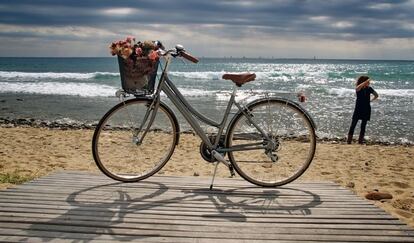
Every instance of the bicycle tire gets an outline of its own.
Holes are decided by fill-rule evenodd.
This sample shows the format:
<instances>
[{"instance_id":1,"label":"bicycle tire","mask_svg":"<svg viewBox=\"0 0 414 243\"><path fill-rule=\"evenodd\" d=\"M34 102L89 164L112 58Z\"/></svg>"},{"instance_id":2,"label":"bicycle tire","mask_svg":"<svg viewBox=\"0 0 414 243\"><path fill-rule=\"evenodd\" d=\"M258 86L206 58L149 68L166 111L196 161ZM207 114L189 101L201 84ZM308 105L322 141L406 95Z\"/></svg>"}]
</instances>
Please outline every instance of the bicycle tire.
<instances>
[{"instance_id":1,"label":"bicycle tire","mask_svg":"<svg viewBox=\"0 0 414 243\"><path fill-rule=\"evenodd\" d=\"M307 113L297 104L286 99L278 98L263 98L252 102L247 105L245 110L254 122L264 130L274 143L267 142L258 130L248 120L243 112L237 113L228 126L226 140L226 146L231 150L233 146L245 146L254 143L263 145L274 144L275 146L271 148L234 151L228 153L229 159L237 173L246 180L254 184L265 187L274 187L283 185L292 182L303 174L309 166L315 154L316 144L315 126L313 121Z\"/></svg>"},{"instance_id":2,"label":"bicycle tire","mask_svg":"<svg viewBox=\"0 0 414 243\"><path fill-rule=\"evenodd\" d=\"M105 175L113 179L124 182L136 182L142 180L151 176L158 172L167 163L174 151L175 147L178 143L179 135L179 126L176 117L169 107L161 102L153 122L142 142L139 143L137 138L143 134L143 130L138 135L134 135L144 120L145 114L153 100L144 98L134 98L118 104L109 110L100 120L94 132L92 143L92 150L94 159L97 166ZM144 131L147 126L151 118L147 118L143 128Z\"/></svg>"}]
</instances>

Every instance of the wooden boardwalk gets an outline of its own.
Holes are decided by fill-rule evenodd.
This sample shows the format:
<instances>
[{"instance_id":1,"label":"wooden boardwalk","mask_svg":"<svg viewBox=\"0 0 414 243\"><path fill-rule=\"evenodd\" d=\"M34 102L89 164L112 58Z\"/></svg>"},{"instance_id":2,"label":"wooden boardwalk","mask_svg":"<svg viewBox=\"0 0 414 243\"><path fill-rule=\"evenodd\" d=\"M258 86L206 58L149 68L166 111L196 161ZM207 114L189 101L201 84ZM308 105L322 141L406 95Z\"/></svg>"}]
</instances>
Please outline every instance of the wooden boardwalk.
<instances>
[{"instance_id":1,"label":"wooden boardwalk","mask_svg":"<svg viewBox=\"0 0 414 243\"><path fill-rule=\"evenodd\" d=\"M208 190L210 178L155 176L138 183L119 183L100 175L89 174L84 172L63 172L44 177L12 189L0 191L0 241L5 242L21 241L36 242L86 242L131 241L154 242L289 242L295 241L320 242L414 242L414 231L404 224L367 201L356 196L348 190L333 183L294 183L278 188L267 189L254 186L240 179L217 179L213 191Z\"/></svg>"}]
</instances>

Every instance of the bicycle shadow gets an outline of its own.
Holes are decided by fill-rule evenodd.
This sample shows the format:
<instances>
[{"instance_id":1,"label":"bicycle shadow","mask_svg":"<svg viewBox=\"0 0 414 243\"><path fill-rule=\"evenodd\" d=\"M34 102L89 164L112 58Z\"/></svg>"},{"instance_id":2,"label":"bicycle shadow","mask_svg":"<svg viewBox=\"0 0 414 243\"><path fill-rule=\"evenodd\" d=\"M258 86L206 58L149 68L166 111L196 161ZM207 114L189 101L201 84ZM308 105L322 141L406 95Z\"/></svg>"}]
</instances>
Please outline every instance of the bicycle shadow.
<instances>
[{"instance_id":1,"label":"bicycle shadow","mask_svg":"<svg viewBox=\"0 0 414 243\"><path fill-rule=\"evenodd\" d=\"M38 237L36 232L50 230L49 235L41 240L46 241L72 237L74 232L77 238L72 242L88 242L95 239L126 241L145 239L149 237L163 237L157 233L150 233L140 230L132 234L130 227L139 228L140 221L137 215L148 214L147 210L156 210L160 207L168 206L173 203L183 203L181 207L197 208L197 203L203 203L205 208L200 210L200 217L211 220L239 222L246 222L252 215L257 216L268 214L297 214L308 215L312 213L310 209L322 203L319 196L308 191L291 188L266 189L258 187L250 187L222 190L218 189L210 190L206 188L192 189L170 189L163 183L143 181L136 184L112 183L90 187L71 193L65 201L71 208L59 216L46 222L33 223L27 232L29 236L34 236ZM282 196L290 193L288 192L306 196L306 201L300 201L294 205L287 205ZM186 217L186 213L181 216Z\"/></svg>"},{"instance_id":2,"label":"bicycle shadow","mask_svg":"<svg viewBox=\"0 0 414 243\"><path fill-rule=\"evenodd\" d=\"M240 189L229 189L225 190L215 189L212 191L208 191L201 189L191 190L186 193L192 193L198 195L204 195L213 203L218 212L217 214L203 214L202 217L209 218L222 218L230 221L239 222L246 222L249 215L259 215L274 214L301 215L311 215L311 210L309 209L321 204L320 196L309 191L286 187L275 189L268 189L257 187L247 187ZM285 205L287 201L280 198L288 192L288 191L293 192L300 196L309 197L308 202L302 203L302 201L289 201L289 205ZM256 192L252 194L249 190L253 190Z\"/></svg>"},{"instance_id":3,"label":"bicycle shadow","mask_svg":"<svg viewBox=\"0 0 414 243\"><path fill-rule=\"evenodd\" d=\"M66 202L71 208L59 216L46 222L33 222L27 231L28 238L22 241L30 241L31 237L39 237L39 235L45 235L44 237L40 236L43 242L47 242L62 239L66 239L70 238L72 242L89 242L102 235L106 235L106 240L128 241L160 236L158 234L132 235L119 234L119 229L123 232L122 227L115 227L124 223L125 216L132 212L128 208L135 200L144 200L148 198L155 198L168 190L166 186L160 183L150 182L140 182L143 184L152 185L153 188L158 188L150 193L134 200L125 189L125 186L132 185L119 182L107 184L89 187L72 193L67 197ZM76 239L71 238L75 234ZM100 191L97 193L92 193L95 191ZM46 235L44 231L49 231Z\"/></svg>"}]
</instances>

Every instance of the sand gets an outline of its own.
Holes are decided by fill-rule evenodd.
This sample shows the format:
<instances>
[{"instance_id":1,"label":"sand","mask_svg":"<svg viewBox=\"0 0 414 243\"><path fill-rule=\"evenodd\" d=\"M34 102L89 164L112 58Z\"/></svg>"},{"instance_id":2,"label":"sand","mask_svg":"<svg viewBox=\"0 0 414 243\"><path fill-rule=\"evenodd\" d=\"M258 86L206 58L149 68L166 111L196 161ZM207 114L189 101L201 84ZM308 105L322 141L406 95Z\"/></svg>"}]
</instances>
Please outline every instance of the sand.
<instances>
[{"instance_id":1,"label":"sand","mask_svg":"<svg viewBox=\"0 0 414 243\"><path fill-rule=\"evenodd\" d=\"M319 142L317 146L316 155L310 167L299 180L308 181L317 181L326 180L335 182L353 191L363 199L367 193L374 190L391 194L393 198L380 201L372 201L378 206L404 222L414 228L414 146L402 146L366 145ZM0 175L3 179L0 185L1 189L14 186L14 184L5 183L4 177L11 176L26 179L36 178L60 170L82 170L100 173L93 160L91 153L92 130L63 130L43 128L24 127L0 128ZM199 139L191 134L182 134L180 141L171 159L159 173L166 175L211 176L214 168L212 164L205 162L199 154ZM219 166L218 177L229 177L229 171L223 166Z\"/></svg>"}]
</instances>

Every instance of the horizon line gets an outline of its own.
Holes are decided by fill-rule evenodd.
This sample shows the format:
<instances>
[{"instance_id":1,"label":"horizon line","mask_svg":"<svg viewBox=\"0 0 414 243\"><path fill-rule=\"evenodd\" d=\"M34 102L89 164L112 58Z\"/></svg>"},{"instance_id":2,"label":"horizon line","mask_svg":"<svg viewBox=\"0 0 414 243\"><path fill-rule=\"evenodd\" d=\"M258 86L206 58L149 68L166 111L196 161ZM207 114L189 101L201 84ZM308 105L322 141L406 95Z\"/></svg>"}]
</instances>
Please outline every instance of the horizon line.
<instances>
[{"instance_id":1,"label":"horizon line","mask_svg":"<svg viewBox=\"0 0 414 243\"><path fill-rule=\"evenodd\" d=\"M269 60L338 60L361 61L410 61L408 62L414 61L414 59L386 59L380 58L376 59L376 58L371 59L367 58L327 58L307 57L260 57L262 56L253 57L241 56L243 57L227 56L216 57L206 56L200 56L197 58L204 59L246 59ZM111 56L0 56L0 58L63 58L61 59L68 58L114 58Z\"/></svg>"}]
</instances>

